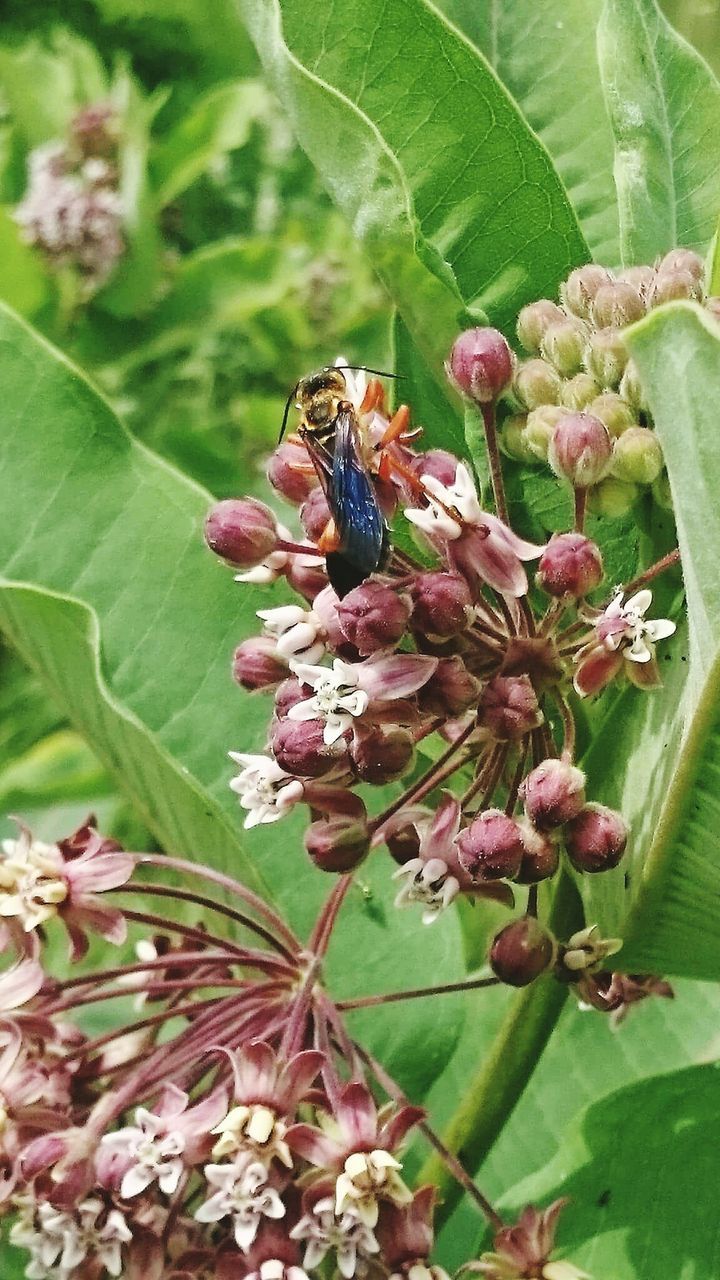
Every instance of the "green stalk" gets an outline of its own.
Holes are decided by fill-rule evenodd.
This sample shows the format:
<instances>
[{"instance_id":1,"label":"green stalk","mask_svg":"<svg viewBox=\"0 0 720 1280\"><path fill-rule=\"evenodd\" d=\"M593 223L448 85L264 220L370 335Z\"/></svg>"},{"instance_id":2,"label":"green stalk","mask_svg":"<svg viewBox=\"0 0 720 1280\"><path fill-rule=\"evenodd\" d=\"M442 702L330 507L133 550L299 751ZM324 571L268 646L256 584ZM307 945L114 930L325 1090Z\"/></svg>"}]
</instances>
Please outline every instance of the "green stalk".
<instances>
[{"instance_id":1,"label":"green stalk","mask_svg":"<svg viewBox=\"0 0 720 1280\"><path fill-rule=\"evenodd\" d=\"M556 1025L568 994L568 988L549 975L520 991L510 1007L486 1059L470 1083L466 1094L443 1136L443 1143L469 1171L477 1170L485 1159L520 1098ZM418 1176L418 1185L431 1183L438 1187L440 1201L436 1216L438 1227L447 1219L464 1192L437 1154L433 1153L424 1164ZM563 874L556 891L549 924L560 938L565 938L583 923L578 894L570 878Z\"/></svg>"}]
</instances>

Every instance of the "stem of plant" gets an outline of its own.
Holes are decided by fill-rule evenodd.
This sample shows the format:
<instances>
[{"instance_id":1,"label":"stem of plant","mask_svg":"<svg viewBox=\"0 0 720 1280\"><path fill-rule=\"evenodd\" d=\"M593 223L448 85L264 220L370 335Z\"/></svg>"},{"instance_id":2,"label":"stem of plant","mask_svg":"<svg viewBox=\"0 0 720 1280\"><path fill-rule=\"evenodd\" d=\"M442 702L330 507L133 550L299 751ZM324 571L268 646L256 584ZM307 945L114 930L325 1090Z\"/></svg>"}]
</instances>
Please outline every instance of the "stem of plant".
<instances>
[{"instance_id":1,"label":"stem of plant","mask_svg":"<svg viewBox=\"0 0 720 1280\"><path fill-rule=\"evenodd\" d=\"M508 515L497 435L495 416L495 402L481 406L487 449L490 473L496 512L498 516L505 524L509 524Z\"/></svg>"},{"instance_id":2,"label":"stem of plant","mask_svg":"<svg viewBox=\"0 0 720 1280\"><path fill-rule=\"evenodd\" d=\"M477 1169L481 1165L518 1102L537 1065L565 1004L568 988L549 975L540 979L524 989L515 997L488 1055L467 1088L462 1102L443 1137L444 1146L468 1168ZM439 1225L446 1221L460 1199L460 1191L443 1160L434 1154L423 1165L418 1178L419 1184L432 1183L438 1187L440 1200L436 1217ZM549 926L560 936L566 936L580 926L583 917L577 891L569 877L562 875L554 899Z\"/></svg>"}]
</instances>

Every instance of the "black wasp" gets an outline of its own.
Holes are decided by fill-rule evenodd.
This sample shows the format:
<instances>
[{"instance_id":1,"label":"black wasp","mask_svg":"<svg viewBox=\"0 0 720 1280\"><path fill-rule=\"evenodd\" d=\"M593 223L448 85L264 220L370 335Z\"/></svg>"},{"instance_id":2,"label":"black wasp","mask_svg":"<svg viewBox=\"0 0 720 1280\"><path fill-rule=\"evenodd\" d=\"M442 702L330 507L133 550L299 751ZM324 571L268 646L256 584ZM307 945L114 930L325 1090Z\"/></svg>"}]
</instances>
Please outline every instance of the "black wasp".
<instances>
[{"instance_id":1,"label":"black wasp","mask_svg":"<svg viewBox=\"0 0 720 1280\"><path fill-rule=\"evenodd\" d=\"M288 399L281 432L282 437L292 401L303 415L297 433L307 449L324 491L332 519L322 536L319 547L325 553L328 576L337 596L342 597L387 563L391 551L389 530L381 510L369 463L391 440L400 438L407 428L408 412L404 405L398 410L381 440L374 446L365 441L355 408L347 397L348 391L342 365L324 368L300 380ZM380 384L371 383L368 389L371 396L373 386L382 395Z\"/></svg>"}]
</instances>

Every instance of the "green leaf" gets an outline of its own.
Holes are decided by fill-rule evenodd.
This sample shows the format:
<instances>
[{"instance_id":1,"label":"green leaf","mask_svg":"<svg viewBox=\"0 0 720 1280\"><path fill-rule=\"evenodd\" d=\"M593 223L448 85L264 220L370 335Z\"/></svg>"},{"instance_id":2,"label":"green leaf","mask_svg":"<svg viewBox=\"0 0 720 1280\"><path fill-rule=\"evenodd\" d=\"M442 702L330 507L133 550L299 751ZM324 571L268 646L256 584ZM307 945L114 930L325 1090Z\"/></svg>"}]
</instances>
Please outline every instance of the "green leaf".
<instances>
[{"instance_id":1,"label":"green leaf","mask_svg":"<svg viewBox=\"0 0 720 1280\"><path fill-rule=\"evenodd\" d=\"M28 149L49 141L63 138L72 117L81 106L102 100L107 94L107 78L100 55L89 43L68 30L57 27L46 40L30 39L18 47L12 46L0 47L0 85L16 130Z\"/></svg>"},{"instance_id":2,"label":"green leaf","mask_svg":"<svg viewBox=\"0 0 720 1280\"><path fill-rule=\"evenodd\" d=\"M716 1223L701 1191L717 1184L720 1129L717 1104L718 1065L704 1065L652 1078L613 1093L588 1108L564 1133L561 1153L547 1168L514 1188L510 1198L514 1212L530 1201L546 1204L558 1196L569 1196L572 1201L563 1214L558 1235L559 1253L594 1276L633 1280L648 1276L680 1276L699 1279L716 1275L720 1264L720 1244Z\"/></svg>"},{"instance_id":3,"label":"green leaf","mask_svg":"<svg viewBox=\"0 0 720 1280\"><path fill-rule=\"evenodd\" d=\"M155 299L162 273L162 244L148 176L148 162L151 124L164 99L164 93L157 93L148 99L144 97L138 85L121 65L114 80L112 98L120 116L119 188L123 211L123 229L127 248L111 280L98 296L98 304L119 318L132 317L147 310Z\"/></svg>"},{"instance_id":4,"label":"green leaf","mask_svg":"<svg viewBox=\"0 0 720 1280\"><path fill-rule=\"evenodd\" d=\"M625 264L649 262L677 245L705 251L714 231L720 204L720 172L715 160L717 131L720 126L720 84L699 54L672 29L653 0L607 0L598 30L598 55L616 146L615 173L619 205L621 250Z\"/></svg>"},{"instance_id":5,"label":"green leaf","mask_svg":"<svg viewBox=\"0 0 720 1280\"><path fill-rule=\"evenodd\" d=\"M720 975L717 948L720 855L714 833L717 828L716 770L720 767L720 727L718 713L720 598L715 560L720 532L714 488L718 481L714 396L720 394L720 334L708 314L688 303L655 310L629 333L629 342L648 393L657 431L663 446L673 494L688 604L690 640L689 663L684 627L665 646L664 689L646 697L628 691L610 710L604 732L586 762L590 775L601 782L604 800L621 805L633 830L630 870L632 901L630 917L622 920L625 904L619 873L611 873L604 887L592 887L593 913L606 928L620 928L627 941L619 958L621 966L713 979ZM623 751L613 751L609 736L620 721L625 726ZM655 604L668 601L660 579Z\"/></svg>"},{"instance_id":6,"label":"green leaf","mask_svg":"<svg viewBox=\"0 0 720 1280\"><path fill-rule=\"evenodd\" d=\"M539 6L535 0L442 0L441 9L480 48L521 108L527 120L547 148L567 190L591 252L597 261L611 265L619 261L619 230L613 174L614 142L604 100L593 36L602 8L602 0L546 0Z\"/></svg>"},{"instance_id":7,"label":"green leaf","mask_svg":"<svg viewBox=\"0 0 720 1280\"><path fill-rule=\"evenodd\" d=\"M396 312L392 330L394 366L400 380L395 386L395 402L408 402L413 412L411 427L422 426L422 448L446 449L461 456L465 451L465 439L462 405L445 378L444 386L433 378L427 364L418 351L400 314Z\"/></svg>"},{"instance_id":8,"label":"green leaf","mask_svg":"<svg viewBox=\"0 0 720 1280\"><path fill-rule=\"evenodd\" d=\"M423 0L397 0L390 16L380 0L339 0L324 15L322 41L300 0L242 0L241 9L273 84L290 113L300 142L353 227L399 310L419 350L437 379L464 307L486 309L495 323L509 324L522 303L556 288L559 280L588 255L575 216L549 158L482 57Z\"/></svg>"},{"instance_id":9,"label":"green leaf","mask_svg":"<svg viewBox=\"0 0 720 1280\"><path fill-rule=\"evenodd\" d=\"M562 1162L567 1131L579 1127L575 1118L589 1105L606 1099L621 1087L655 1076L659 1063L669 1072L706 1060L713 1052L713 1032L720 1010L720 989L711 984L681 980L675 984L675 1000L651 999L636 1007L616 1031L612 1029L605 1014L579 1009L576 1000L570 997L539 1063L489 1156L475 1173L479 1187L494 1201L502 1198L521 1208L526 1201L513 1189L549 1166L557 1172ZM463 1096L478 1047L495 1034L498 1012L491 992L478 992L470 1025L453 1057L449 1069L428 1096L432 1116L434 1105L442 1105L439 1095ZM466 1199L458 1206L439 1237L438 1258L450 1272L476 1253L480 1231L477 1211ZM552 1200L552 1181L537 1191L541 1205ZM577 1198L564 1214L569 1227L582 1206ZM599 1280L616 1272L592 1268L591 1274ZM639 1271L631 1276L635 1280L654 1273ZM641 1170L645 1162L638 1159L634 1167Z\"/></svg>"},{"instance_id":10,"label":"green leaf","mask_svg":"<svg viewBox=\"0 0 720 1280\"><path fill-rule=\"evenodd\" d=\"M261 82L249 80L221 86L196 99L190 110L157 145L152 156L152 177L156 204L159 209L173 200L213 164L228 152L242 146L247 141L253 121L266 110L266 92Z\"/></svg>"},{"instance_id":11,"label":"green leaf","mask_svg":"<svg viewBox=\"0 0 720 1280\"><path fill-rule=\"evenodd\" d=\"M69 730L61 730L44 738L22 757L0 772L0 812L14 812L37 805L46 806L80 799L84 801L109 794L112 788L106 775L81 737Z\"/></svg>"},{"instance_id":12,"label":"green leaf","mask_svg":"<svg viewBox=\"0 0 720 1280\"><path fill-rule=\"evenodd\" d=\"M49 282L39 254L22 241L18 224L13 220L10 209L0 207L0 259L3 263L3 270L0 279L0 295L4 301L25 316L33 316L47 300L49 292Z\"/></svg>"},{"instance_id":13,"label":"green leaf","mask_svg":"<svg viewBox=\"0 0 720 1280\"><path fill-rule=\"evenodd\" d=\"M240 833L241 813L227 783L232 775L227 748L251 751L263 748L272 704L234 688L229 672L233 646L258 627L253 611L273 594L238 585L203 545L202 526L211 496L132 440L103 401L73 367L6 309L0 310L0 370L4 419L0 448L0 501L13 515L0 530L0 626L39 675L166 849L226 868L277 901L300 934L305 937L333 880L314 869L302 848L303 813L276 828L261 827L245 840ZM431 931L423 928L415 912L394 913L391 860L376 857L350 895L328 959L331 990L344 996L417 986L419 973L459 978L463 967L459 924L451 914ZM385 1045L403 1083L418 1096L436 1073L460 1029L462 1011L447 1004L440 1017L422 1000L398 1012L398 1005L356 1017L366 1040L385 1055ZM436 1037L435 1048L418 1054L413 1047Z\"/></svg>"}]
</instances>

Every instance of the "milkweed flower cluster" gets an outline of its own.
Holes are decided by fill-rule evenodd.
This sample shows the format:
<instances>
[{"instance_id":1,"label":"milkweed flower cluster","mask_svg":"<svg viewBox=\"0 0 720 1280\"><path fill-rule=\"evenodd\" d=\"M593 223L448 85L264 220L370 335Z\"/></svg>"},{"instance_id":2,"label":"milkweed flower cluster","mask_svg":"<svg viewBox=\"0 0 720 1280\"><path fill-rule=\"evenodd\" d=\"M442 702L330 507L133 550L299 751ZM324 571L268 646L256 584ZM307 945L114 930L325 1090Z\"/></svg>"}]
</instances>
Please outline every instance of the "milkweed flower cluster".
<instances>
[{"instance_id":1,"label":"milkweed flower cluster","mask_svg":"<svg viewBox=\"0 0 720 1280\"><path fill-rule=\"evenodd\" d=\"M403 1147L424 1116L350 1036L341 1010L321 985L321 962L348 880L334 887L305 948L277 914L249 889L223 874L161 855L130 854L97 833L91 819L77 833L54 844L36 841L25 827L4 845L0 869L0 912L5 919L3 953L11 962L0 978L0 1206L11 1217L10 1242L27 1253L27 1280L191 1280L304 1280L331 1262L343 1278L408 1276L448 1280L432 1261L434 1188L410 1189L403 1169ZM92 1037L82 1030L86 1009L134 993L137 1017ZM118 946L133 932L137 957L106 968L87 963L87 933L94 931ZM174 897L197 912L198 924L179 924L146 908ZM54 935L61 923L70 935L67 976L59 977ZM248 942L228 938L230 921Z\"/></svg>"},{"instance_id":2,"label":"milkweed flower cluster","mask_svg":"<svg viewBox=\"0 0 720 1280\"><path fill-rule=\"evenodd\" d=\"M675 622L653 617L650 582L661 564L629 584L605 584L602 550L585 532L585 494L602 476L613 442L603 422L569 411L556 428L554 452L576 495L574 525L540 546L519 535L509 524L497 438L496 408L514 384L517 362L501 334L478 328L459 336L446 366L453 385L478 406L486 428L495 510L488 512L468 463L444 450L424 450L404 407L391 416L380 381L339 361L327 370L329 386L341 381L344 412L351 411L357 435L355 464L370 475L379 505L407 534L379 570L340 597L329 582L323 554L329 532L344 515L308 440L308 420L272 454L268 472L273 487L297 509L302 534L297 538L255 499L225 500L209 513L206 536L213 551L238 570L238 582L286 581L296 598L260 609L261 634L244 640L235 653L232 672L240 686L273 698L265 753L230 753L240 769L232 782L249 827L278 821L301 804L311 810L305 848L316 867L346 873L383 845L396 860L396 907L417 910L424 924L432 926L457 898L491 898L511 908L521 894L529 913L514 934L505 932L490 956L498 977L517 986L532 980L557 962L557 943L528 919L537 912L537 886L566 868L578 875L594 875L618 866L630 835L622 815L588 794L588 781L576 758L575 716L578 700L595 695L614 680L627 679L646 690L661 683L655 646L675 633ZM402 783L400 797L378 811L362 784ZM334 408L324 400L319 411L325 425ZM531 959L524 963L531 933L537 940Z\"/></svg>"},{"instance_id":3,"label":"milkweed flower cluster","mask_svg":"<svg viewBox=\"0 0 720 1280\"><path fill-rule=\"evenodd\" d=\"M118 184L117 149L118 137L116 113L110 104L95 104L78 112L71 123L69 138L65 141L51 141L33 150L28 157L28 187L22 200L15 209L14 216L27 243L37 247L52 266L76 268L87 291L91 292L105 283L125 250L122 203Z\"/></svg>"}]
</instances>

